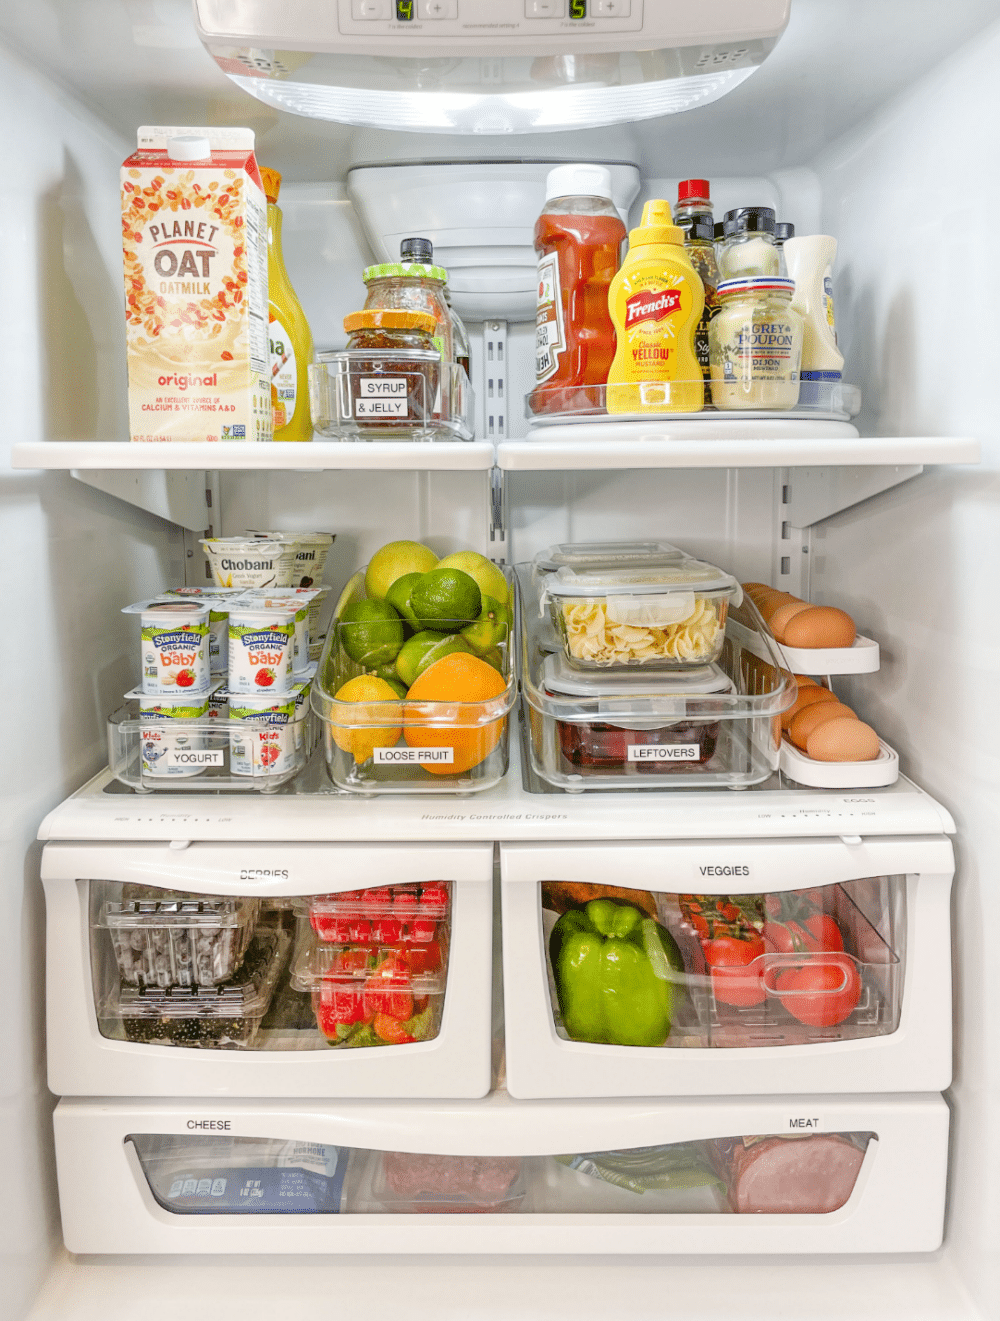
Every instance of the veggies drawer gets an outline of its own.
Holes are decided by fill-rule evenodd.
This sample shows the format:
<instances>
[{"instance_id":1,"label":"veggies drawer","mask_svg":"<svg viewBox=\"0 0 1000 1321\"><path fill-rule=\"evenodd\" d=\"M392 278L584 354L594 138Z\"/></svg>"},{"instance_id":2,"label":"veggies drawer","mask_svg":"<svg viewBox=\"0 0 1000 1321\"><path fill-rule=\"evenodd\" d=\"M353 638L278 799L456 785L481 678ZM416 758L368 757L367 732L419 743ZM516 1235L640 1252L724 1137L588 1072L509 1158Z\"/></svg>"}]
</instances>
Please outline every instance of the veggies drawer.
<instances>
[{"instance_id":1,"label":"veggies drawer","mask_svg":"<svg viewBox=\"0 0 1000 1321\"><path fill-rule=\"evenodd\" d=\"M130 1096L323 1097L349 1096L479 1097L490 1081L493 847L489 845L254 845L193 844L180 851L165 845L47 845L42 866L47 905L47 976L49 1084L60 1095Z\"/></svg>"},{"instance_id":2,"label":"veggies drawer","mask_svg":"<svg viewBox=\"0 0 1000 1321\"><path fill-rule=\"evenodd\" d=\"M544 1253L666 1255L927 1252L941 1243L947 1162L948 1109L940 1096L584 1101L558 1106L496 1094L479 1101L453 1102L231 1102L62 1100L55 1113L57 1165L65 1246L77 1253Z\"/></svg>"},{"instance_id":3,"label":"veggies drawer","mask_svg":"<svg viewBox=\"0 0 1000 1321\"><path fill-rule=\"evenodd\" d=\"M943 1090L951 1081L951 1037L949 903L954 857L946 839L895 839L537 845L501 844L507 1084L517 1097L665 1096Z\"/></svg>"}]
</instances>

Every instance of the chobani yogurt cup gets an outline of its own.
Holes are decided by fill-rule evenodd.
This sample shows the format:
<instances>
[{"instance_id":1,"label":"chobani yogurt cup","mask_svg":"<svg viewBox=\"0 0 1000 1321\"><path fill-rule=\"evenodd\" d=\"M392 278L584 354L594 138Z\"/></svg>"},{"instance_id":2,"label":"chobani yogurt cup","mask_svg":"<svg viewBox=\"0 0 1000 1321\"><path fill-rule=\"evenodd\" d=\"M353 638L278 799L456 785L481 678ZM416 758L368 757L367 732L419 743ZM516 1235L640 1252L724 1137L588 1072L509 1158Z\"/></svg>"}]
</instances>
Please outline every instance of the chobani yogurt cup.
<instances>
[{"instance_id":1,"label":"chobani yogurt cup","mask_svg":"<svg viewBox=\"0 0 1000 1321\"><path fill-rule=\"evenodd\" d=\"M298 738L295 717L297 691L278 697L237 694L230 690L227 695L229 700L230 769L233 775L259 776L263 777L283 775L298 768L304 760L302 745Z\"/></svg>"},{"instance_id":2,"label":"chobani yogurt cup","mask_svg":"<svg viewBox=\"0 0 1000 1321\"><path fill-rule=\"evenodd\" d=\"M205 551L215 583L220 587L242 588L289 587L293 585L297 544L292 537L261 538L245 536L241 537L199 539Z\"/></svg>"},{"instance_id":3,"label":"chobani yogurt cup","mask_svg":"<svg viewBox=\"0 0 1000 1321\"><path fill-rule=\"evenodd\" d=\"M165 695L184 693L193 696L207 693L210 685L209 634L210 606L206 601L143 601L125 608L122 613L139 613L141 626L142 689L146 694Z\"/></svg>"},{"instance_id":4,"label":"chobani yogurt cup","mask_svg":"<svg viewBox=\"0 0 1000 1321\"><path fill-rule=\"evenodd\" d=\"M295 610L293 605L265 608L255 603L236 601L229 608L229 661L228 690L232 693L280 696L290 692L293 685L292 663L295 633Z\"/></svg>"},{"instance_id":5,"label":"chobani yogurt cup","mask_svg":"<svg viewBox=\"0 0 1000 1321\"><path fill-rule=\"evenodd\" d=\"M310 587L317 586L322 582L328 553L335 539L334 535L320 532L285 533L271 531L252 535L268 538L290 537L297 542L293 586Z\"/></svg>"},{"instance_id":6,"label":"chobani yogurt cup","mask_svg":"<svg viewBox=\"0 0 1000 1321\"><path fill-rule=\"evenodd\" d=\"M204 730L196 724L207 716L210 698L207 693L201 697L186 695L154 695L135 689L126 694L127 698L138 700L140 711L140 750L143 776L159 778L188 778L201 774L209 765L223 765L224 757L222 750L210 750Z\"/></svg>"},{"instance_id":7,"label":"chobani yogurt cup","mask_svg":"<svg viewBox=\"0 0 1000 1321\"><path fill-rule=\"evenodd\" d=\"M210 670L213 675L226 675L228 667L228 603L241 595L241 589L214 587L185 587L170 589L163 594L163 599L196 599L207 600L210 606L209 629Z\"/></svg>"}]
</instances>

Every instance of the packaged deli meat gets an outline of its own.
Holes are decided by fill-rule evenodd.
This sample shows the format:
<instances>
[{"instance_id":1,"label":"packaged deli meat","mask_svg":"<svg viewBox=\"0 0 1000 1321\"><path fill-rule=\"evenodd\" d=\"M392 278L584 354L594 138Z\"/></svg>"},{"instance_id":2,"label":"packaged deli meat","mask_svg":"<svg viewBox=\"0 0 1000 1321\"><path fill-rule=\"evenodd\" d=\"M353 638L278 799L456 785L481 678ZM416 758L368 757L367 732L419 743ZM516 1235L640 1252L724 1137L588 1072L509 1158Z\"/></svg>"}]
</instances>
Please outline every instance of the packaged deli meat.
<instances>
[{"instance_id":1,"label":"packaged deli meat","mask_svg":"<svg viewBox=\"0 0 1000 1321\"><path fill-rule=\"evenodd\" d=\"M521 1157L464 1156L398 1152L383 1152L376 1169L373 1182L373 1195L384 1210L403 1213L422 1212L432 1213L471 1212L487 1213L513 1211L520 1205L525 1193Z\"/></svg>"},{"instance_id":2,"label":"packaged deli meat","mask_svg":"<svg viewBox=\"0 0 1000 1321\"><path fill-rule=\"evenodd\" d=\"M807 1134L791 1136L750 1136L722 1139L707 1144L713 1163L726 1183L731 1211L738 1213L778 1214L825 1214L839 1209L851 1197L872 1133L850 1133L846 1134Z\"/></svg>"}]
</instances>

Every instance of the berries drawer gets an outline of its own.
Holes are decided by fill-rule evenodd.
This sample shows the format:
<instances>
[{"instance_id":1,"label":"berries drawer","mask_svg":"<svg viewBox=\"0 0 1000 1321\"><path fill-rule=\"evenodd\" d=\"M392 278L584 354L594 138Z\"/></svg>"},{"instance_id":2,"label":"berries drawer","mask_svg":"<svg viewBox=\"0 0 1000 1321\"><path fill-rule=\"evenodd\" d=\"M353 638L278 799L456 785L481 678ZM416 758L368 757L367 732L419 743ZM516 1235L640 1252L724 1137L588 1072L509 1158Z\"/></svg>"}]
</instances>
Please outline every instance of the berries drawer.
<instances>
[{"instance_id":1,"label":"berries drawer","mask_svg":"<svg viewBox=\"0 0 1000 1321\"><path fill-rule=\"evenodd\" d=\"M213 1100L105 1102L78 1098L59 1102L55 1115L57 1166L65 1246L75 1253L362 1253L787 1254L928 1252L941 1243L947 1165L948 1109L940 1096L809 1097L550 1103L512 1100L502 1092L480 1101L287 1103Z\"/></svg>"},{"instance_id":2,"label":"berries drawer","mask_svg":"<svg viewBox=\"0 0 1000 1321\"><path fill-rule=\"evenodd\" d=\"M672 1096L944 1090L952 1073L949 897L954 865L951 844L944 838L835 839L501 846L502 905L507 1086L518 1097Z\"/></svg>"},{"instance_id":3,"label":"berries drawer","mask_svg":"<svg viewBox=\"0 0 1000 1321\"><path fill-rule=\"evenodd\" d=\"M493 845L188 845L48 845L42 867L47 903L48 1085L59 1095L122 1096L335 1097L339 1096L482 1097L490 1084Z\"/></svg>"}]
</instances>

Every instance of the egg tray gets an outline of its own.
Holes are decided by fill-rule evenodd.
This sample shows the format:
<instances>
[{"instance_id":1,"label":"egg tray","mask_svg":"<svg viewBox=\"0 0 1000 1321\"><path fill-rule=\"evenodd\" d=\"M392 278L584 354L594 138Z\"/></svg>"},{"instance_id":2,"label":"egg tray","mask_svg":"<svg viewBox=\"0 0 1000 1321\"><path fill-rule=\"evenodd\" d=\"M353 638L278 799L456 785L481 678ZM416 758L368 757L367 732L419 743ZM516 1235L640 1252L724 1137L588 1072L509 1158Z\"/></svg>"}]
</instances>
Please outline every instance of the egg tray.
<instances>
[{"instance_id":1,"label":"egg tray","mask_svg":"<svg viewBox=\"0 0 1000 1321\"><path fill-rule=\"evenodd\" d=\"M841 789L887 787L895 783L900 775L899 758L895 750L880 739L879 755L873 760L861 762L826 762L813 759L794 746L786 734L782 738L778 767L784 776L806 787Z\"/></svg>"}]
</instances>

